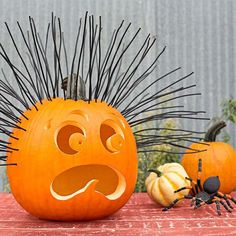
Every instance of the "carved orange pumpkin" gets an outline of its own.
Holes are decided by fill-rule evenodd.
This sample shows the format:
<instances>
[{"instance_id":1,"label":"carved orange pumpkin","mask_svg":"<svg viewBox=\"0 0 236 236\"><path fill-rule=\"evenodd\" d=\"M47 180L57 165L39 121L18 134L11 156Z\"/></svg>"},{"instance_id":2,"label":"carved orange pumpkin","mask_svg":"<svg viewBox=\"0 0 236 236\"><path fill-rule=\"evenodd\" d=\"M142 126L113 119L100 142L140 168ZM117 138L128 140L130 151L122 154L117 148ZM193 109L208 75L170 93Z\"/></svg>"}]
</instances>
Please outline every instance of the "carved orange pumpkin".
<instances>
[{"instance_id":1,"label":"carved orange pumpkin","mask_svg":"<svg viewBox=\"0 0 236 236\"><path fill-rule=\"evenodd\" d=\"M175 106L167 107L168 112L158 112L169 100L164 98L169 94L174 94L165 91L172 85L177 85L173 92L187 90L193 86L182 87L181 82L189 77L192 73L174 81L170 80L170 84L159 91L154 90L161 80L165 80L181 68L175 69L159 77L149 80L159 58L165 52L165 47L158 55L154 56L150 65L145 62L148 54L154 49L156 38L149 34L143 43L137 49L134 43L139 33L140 27L131 38L126 36L131 24L126 27L123 20L115 31L106 47L104 43L101 16L97 22L94 17L86 12L85 17L78 22L77 36L74 40L74 52L67 50L60 19L52 15L45 37L41 37L33 18L29 17L30 34L25 34L22 26L18 23L24 45L23 54L19 50L10 29L6 23L7 30L13 44L6 45L15 48L21 64L15 64L7 54L7 50L0 44L1 51L0 55L9 67L9 77L14 79L9 83L7 75L3 72L4 81L0 79L0 135L4 134L4 139L0 140L0 159L6 165L12 193L21 206L30 213L41 218L57 220L77 220L96 219L112 214L124 205L128 200L134 189L137 173L137 153L136 146L142 152L158 151L159 144L166 143L177 146L169 141L172 135L167 135L159 140L156 134L161 128L155 125L153 129L144 128L133 133L130 127L135 128L139 125L145 125L160 119L167 119L170 113L174 112L174 117L182 119L183 111L177 112ZM138 50L134 58L129 62L130 57L126 56L130 46ZM193 115L192 111L185 111L185 115ZM174 98L192 95L188 93ZM29 55L25 59L25 52ZM173 131L173 138L177 133ZM60 86L64 91L59 90Z\"/></svg>"},{"instance_id":2,"label":"carved orange pumpkin","mask_svg":"<svg viewBox=\"0 0 236 236\"><path fill-rule=\"evenodd\" d=\"M8 155L8 163L17 163L17 167L9 166L7 171L13 195L20 205L28 212L43 219L64 220L74 220L97 219L112 214L125 204L133 192L137 174L137 154L135 141L132 131L127 122L119 112L104 102L64 100L59 97L50 101L44 100L43 104L37 103L38 110L29 110L24 113L30 120L22 119L21 125L25 130L14 129L13 133L19 140L10 138L11 146L20 150Z\"/></svg>"},{"instance_id":3,"label":"carved orange pumpkin","mask_svg":"<svg viewBox=\"0 0 236 236\"><path fill-rule=\"evenodd\" d=\"M189 176L195 180L197 175L198 167L198 160L202 159L203 164L201 178L202 184L209 176L219 176L221 185L220 186L220 191L224 193L229 193L233 191L236 187L236 156L235 151L232 146L228 144L223 142L219 142L215 141L217 135L222 128L227 125L223 122L218 122L212 126L206 134L205 139L205 143L193 143L189 148L196 150L202 150L202 152L198 152L194 154L188 154L188 152L192 152L191 150L187 150L185 155L183 157L181 163L184 167Z\"/></svg>"}]
</instances>

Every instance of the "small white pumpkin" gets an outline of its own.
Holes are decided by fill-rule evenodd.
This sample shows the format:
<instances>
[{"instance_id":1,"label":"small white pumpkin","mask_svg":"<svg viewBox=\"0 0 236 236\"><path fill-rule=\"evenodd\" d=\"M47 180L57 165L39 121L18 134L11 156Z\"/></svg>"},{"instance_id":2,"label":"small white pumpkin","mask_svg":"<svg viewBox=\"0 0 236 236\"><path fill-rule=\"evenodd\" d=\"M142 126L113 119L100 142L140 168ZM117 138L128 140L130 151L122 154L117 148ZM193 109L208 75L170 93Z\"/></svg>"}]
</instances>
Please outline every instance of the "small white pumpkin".
<instances>
[{"instance_id":1,"label":"small white pumpkin","mask_svg":"<svg viewBox=\"0 0 236 236\"><path fill-rule=\"evenodd\" d=\"M147 192L151 199L160 204L163 206L167 206L171 204L176 198L181 198L185 195L189 195L188 194L190 190L186 189L176 193L174 193L174 191L186 186L191 186L191 184L189 180L185 179L185 177L189 177L188 176L184 168L178 163L167 163L163 165L158 167L157 170L153 170L146 179L145 184L147 191Z\"/></svg>"}]
</instances>

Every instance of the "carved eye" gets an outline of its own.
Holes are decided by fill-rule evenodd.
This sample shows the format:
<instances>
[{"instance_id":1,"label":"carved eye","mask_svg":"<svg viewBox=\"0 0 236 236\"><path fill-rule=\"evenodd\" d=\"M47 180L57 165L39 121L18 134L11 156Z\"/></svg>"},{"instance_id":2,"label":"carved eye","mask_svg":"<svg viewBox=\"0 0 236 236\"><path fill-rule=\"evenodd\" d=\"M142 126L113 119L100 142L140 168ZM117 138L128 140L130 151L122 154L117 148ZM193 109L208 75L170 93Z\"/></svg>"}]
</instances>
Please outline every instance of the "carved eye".
<instances>
[{"instance_id":1,"label":"carved eye","mask_svg":"<svg viewBox=\"0 0 236 236\"><path fill-rule=\"evenodd\" d=\"M57 134L56 141L58 148L63 152L67 154L74 154L78 153L81 149L83 144L85 141L85 132L79 127L75 125L70 124L64 126L59 130Z\"/></svg>"},{"instance_id":2,"label":"carved eye","mask_svg":"<svg viewBox=\"0 0 236 236\"><path fill-rule=\"evenodd\" d=\"M101 124L100 131L100 137L103 145L109 152L114 153L119 152L122 148L124 144L124 135L122 130L116 122L112 120L107 120Z\"/></svg>"}]
</instances>

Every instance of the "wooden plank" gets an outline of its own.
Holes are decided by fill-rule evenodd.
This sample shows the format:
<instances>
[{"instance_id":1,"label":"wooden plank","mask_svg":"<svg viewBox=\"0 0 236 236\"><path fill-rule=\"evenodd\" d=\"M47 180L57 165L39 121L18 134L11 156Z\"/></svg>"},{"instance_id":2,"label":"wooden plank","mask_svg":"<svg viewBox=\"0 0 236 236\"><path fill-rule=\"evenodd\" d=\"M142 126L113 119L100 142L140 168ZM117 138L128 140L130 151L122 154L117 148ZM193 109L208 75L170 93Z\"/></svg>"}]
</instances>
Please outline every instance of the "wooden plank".
<instances>
[{"instance_id":1,"label":"wooden plank","mask_svg":"<svg viewBox=\"0 0 236 236\"><path fill-rule=\"evenodd\" d=\"M119 229L106 228L102 229L101 228L92 230L88 228L86 229L42 229L17 229L19 228L11 229L0 229L0 236L17 236L38 235L42 236L43 235L54 235L58 236L65 235L96 235L94 234L107 236L114 235L125 235L129 236L140 235L148 236L159 235L171 236L176 235L174 236L195 235L199 235L201 236L206 235L210 236L211 235L216 235L220 236L227 235L236 235L236 229L221 227L223 228L206 228L196 229L192 228L184 229L164 229L160 230L149 228L144 229L136 228L131 229L133 230L123 228Z\"/></svg>"},{"instance_id":2,"label":"wooden plank","mask_svg":"<svg viewBox=\"0 0 236 236\"><path fill-rule=\"evenodd\" d=\"M127 204L119 211L113 215L101 220L84 222L59 222L40 220L28 214L16 203L11 194L0 193L0 235L6 236L17 235L58 235L92 235L96 234L103 235L169 235L229 235L236 235L236 211L229 213L222 209L222 215L218 217L213 204L194 210L189 206L189 201L185 201L182 205L170 210L166 212L162 212L162 208L150 200L146 193L135 193Z\"/></svg>"}]
</instances>

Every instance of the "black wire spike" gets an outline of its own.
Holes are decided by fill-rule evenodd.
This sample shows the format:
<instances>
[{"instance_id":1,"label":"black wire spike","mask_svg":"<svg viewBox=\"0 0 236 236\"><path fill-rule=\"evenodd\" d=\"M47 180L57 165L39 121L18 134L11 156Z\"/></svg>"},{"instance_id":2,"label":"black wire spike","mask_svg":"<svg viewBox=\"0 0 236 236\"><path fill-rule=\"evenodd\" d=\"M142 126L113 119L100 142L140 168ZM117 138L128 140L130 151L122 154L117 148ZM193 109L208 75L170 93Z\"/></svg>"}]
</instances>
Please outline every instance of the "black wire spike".
<instances>
[{"instance_id":1,"label":"black wire spike","mask_svg":"<svg viewBox=\"0 0 236 236\"><path fill-rule=\"evenodd\" d=\"M51 101L58 96L68 100L66 88L73 90L71 78L69 87L64 84L64 79L76 75L75 87L79 86L78 81L79 76L84 80L88 96L88 103L92 100L103 101L119 110L133 128L139 151L147 152L151 151L143 148L155 146L153 150L158 151L158 145L167 144L181 148L189 148L176 141L194 141L198 140L197 134L201 138L202 132L183 129L173 129L161 127L158 122L167 119L183 119L206 120L206 118L197 116L203 111L188 111L181 105L171 105L176 100L201 95L192 91L196 84L181 86L182 81L190 80L193 73L174 79L180 67L170 70L155 79L154 73L158 66L159 60L166 50L165 46L156 54L157 42L156 38L148 34L137 48L137 40L140 36L141 28L137 28L134 33L130 34L131 23L121 22L111 35L108 45L103 45L103 32L101 15L97 22L95 17L86 12L84 18L78 19L78 26L74 41L74 52L69 56L66 44L66 35L63 31L61 20L52 13L51 19L46 28L46 33L42 38L37 29L35 20L29 16L29 28L25 29L17 22L18 31L24 44L25 49L21 52L20 47L7 23L5 25L14 49L20 61L16 66L9 57L6 48L0 43L0 56L9 68L10 76L6 76L2 68L3 79L0 79L0 133L7 138L11 137L17 140L12 131L13 127L28 132L21 125L19 115L23 119L30 120L23 111L34 109L39 110L35 103L39 102L43 105L43 99ZM8 148L8 143L0 142L1 152L12 152L17 150L13 147ZM136 51L128 63L127 54L134 47ZM167 130L170 134L165 136L157 135L162 130ZM153 128L144 127L151 122L154 122ZM13 77L13 86L6 78ZM152 58L151 63L146 62L148 57ZM80 98L76 91L75 101ZM141 129L137 130L139 125L144 125ZM5 155L0 159L5 161ZM162 81L166 84L163 88Z\"/></svg>"}]
</instances>

